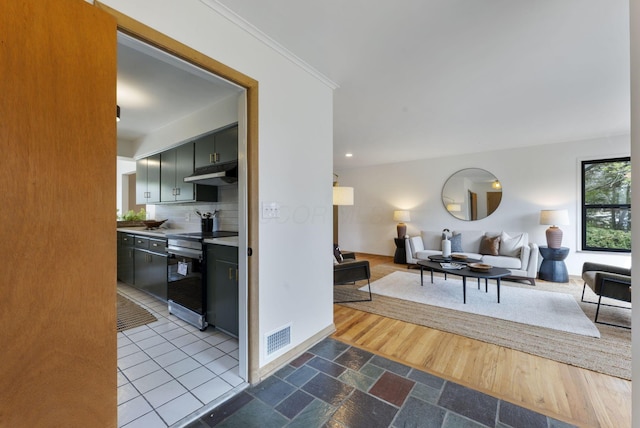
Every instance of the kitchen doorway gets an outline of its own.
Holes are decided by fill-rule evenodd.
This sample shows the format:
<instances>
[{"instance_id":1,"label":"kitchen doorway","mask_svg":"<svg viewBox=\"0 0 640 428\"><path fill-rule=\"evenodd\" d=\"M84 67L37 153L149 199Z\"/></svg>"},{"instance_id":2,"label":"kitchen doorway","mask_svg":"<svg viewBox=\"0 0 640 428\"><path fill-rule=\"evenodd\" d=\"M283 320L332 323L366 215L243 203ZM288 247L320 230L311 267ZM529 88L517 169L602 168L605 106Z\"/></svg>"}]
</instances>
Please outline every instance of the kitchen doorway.
<instances>
[{"instance_id":1,"label":"kitchen doorway","mask_svg":"<svg viewBox=\"0 0 640 428\"><path fill-rule=\"evenodd\" d=\"M257 325L258 291L257 283L258 259L256 255L248 256L257 245L258 227L258 217L250 213L257 212L258 200L257 114L258 110L257 97L258 85L256 81L167 37L96 2L97 6L117 17L120 31L155 49L159 49L181 61L242 88L242 94L238 97L239 157L238 219L239 245L239 353L239 375L248 382L254 382L258 368L258 349Z\"/></svg>"}]
</instances>

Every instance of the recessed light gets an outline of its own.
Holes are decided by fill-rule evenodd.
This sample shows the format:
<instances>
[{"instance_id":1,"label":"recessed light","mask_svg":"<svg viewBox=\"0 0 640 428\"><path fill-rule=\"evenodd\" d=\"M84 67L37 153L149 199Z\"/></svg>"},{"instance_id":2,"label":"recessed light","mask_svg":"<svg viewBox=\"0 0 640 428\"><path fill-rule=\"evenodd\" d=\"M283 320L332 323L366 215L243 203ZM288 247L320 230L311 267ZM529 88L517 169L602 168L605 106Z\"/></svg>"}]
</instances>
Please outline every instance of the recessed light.
<instances>
[{"instance_id":1,"label":"recessed light","mask_svg":"<svg viewBox=\"0 0 640 428\"><path fill-rule=\"evenodd\" d=\"M351 153L347 153L346 152L345 157L353 157L353 154Z\"/></svg>"}]
</instances>

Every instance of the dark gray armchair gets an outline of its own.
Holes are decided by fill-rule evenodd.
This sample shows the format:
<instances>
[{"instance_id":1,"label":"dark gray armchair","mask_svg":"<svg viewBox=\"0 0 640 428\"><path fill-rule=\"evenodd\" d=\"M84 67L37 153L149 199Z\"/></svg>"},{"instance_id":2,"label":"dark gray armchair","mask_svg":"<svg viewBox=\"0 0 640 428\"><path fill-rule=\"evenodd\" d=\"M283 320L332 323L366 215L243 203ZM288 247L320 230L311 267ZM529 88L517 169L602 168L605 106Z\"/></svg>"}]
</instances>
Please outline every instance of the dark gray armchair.
<instances>
[{"instance_id":1,"label":"dark gray armchair","mask_svg":"<svg viewBox=\"0 0 640 428\"><path fill-rule=\"evenodd\" d=\"M582 272L582 277L584 284L581 301L589 303L597 303L597 307L594 322L618 327L629 328L631 327L601 322L598 321L600 306L623 307L601 303L602 297L605 297L627 302L631 302L631 270L626 268L590 262L584 262ZM585 290L588 285L598 297L598 301L594 302L584 301Z\"/></svg>"},{"instance_id":2,"label":"dark gray armchair","mask_svg":"<svg viewBox=\"0 0 640 428\"><path fill-rule=\"evenodd\" d=\"M338 285L353 284L357 281L367 280L369 299L342 300L338 301L334 300L334 303L342 303L355 302L372 301L372 296L370 284L370 266L368 260L356 260L354 253L341 253L338 247L334 243L334 255L338 263L334 264L334 286Z\"/></svg>"}]
</instances>

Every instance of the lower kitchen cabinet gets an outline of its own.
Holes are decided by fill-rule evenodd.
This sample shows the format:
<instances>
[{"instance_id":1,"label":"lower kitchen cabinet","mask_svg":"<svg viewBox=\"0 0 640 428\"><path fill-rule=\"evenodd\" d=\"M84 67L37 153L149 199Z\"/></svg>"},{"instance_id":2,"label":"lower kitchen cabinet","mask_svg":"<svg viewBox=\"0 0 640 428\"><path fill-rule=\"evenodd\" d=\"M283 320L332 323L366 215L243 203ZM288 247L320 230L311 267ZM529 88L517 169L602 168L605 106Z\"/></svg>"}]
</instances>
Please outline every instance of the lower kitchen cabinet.
<instances>
[{"instance_id":1,"label":"lower kitchen cabinet","mask_svg":"<svg viewBox=\"0 0 640 428\"><path fill-rule=\"evenodd\" d=\"M168 257L166 251L166 240L151 238L147 236L137 235L124 232L118 232L117 279L165 301L167 300L167 265Z\"/></svg>"},{"instance_id":2,"label":"lower kitchen cabinet","mask_svg":"<svg viewBox=\"0 0 640 428\"><path fill-rule=\"evenodd\" d=\"M134 286L139 289L157 297L165 301L167 300L167 255L156 254L142 250L135 249L135 282Z\"/></svg>"},{"instance_id":3,"label":"lower kitchen cabinet","mask_svg":"<svg viewBox=\"0 0 640 428\"><path fill-rule=\"evenodd\" d=\"M134 243L135 249L134 272L135 287L139 289L155 296L165 301L167 300L167 270L168 256L166 252L166 240L156 239L140 236L135 236Z\"/></svg>"},{"instance_id":4,"label":"lower kitchen cabinet","mask_svg":"<svg viewBox=\"0 0 640 428\"><path fill-rule=\"evenodd\" d=\"M238 247L209 244L207 248L207 270L208 274L207 293L207 319L210 324L221 330L237 337L239 330L238 266Z\"/></svg>"},{"instance_id":5,"label":"lower kitchen cabinet","mask_svg":"<svg viewBox=\"0 0 640 428\"><path fill-rule=\"evenodd\" d=\"M134 281L134 236L124 232L118 232L117 247L117 279L128 284L133 285Z\"/></svg>"}]
</instances>

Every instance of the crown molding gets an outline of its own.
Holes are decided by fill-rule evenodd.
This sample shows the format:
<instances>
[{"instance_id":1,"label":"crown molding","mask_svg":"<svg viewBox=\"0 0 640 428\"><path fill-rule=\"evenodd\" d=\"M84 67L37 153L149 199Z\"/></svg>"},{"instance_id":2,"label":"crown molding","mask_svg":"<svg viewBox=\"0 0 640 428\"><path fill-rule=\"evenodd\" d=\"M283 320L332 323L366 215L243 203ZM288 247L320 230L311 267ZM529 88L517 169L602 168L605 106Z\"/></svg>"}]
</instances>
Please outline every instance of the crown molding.
<instances>
[{"instance_id":1,"label":"crown molding","mask_svg":"<svg viewBox=\"0 0 640 428\"><path fill-rule=\"evenodd\" d=\"M263 43L314 77L333 90L339 88L339 85L321 73L309 64L300 58L256 27L234 12L227 7L216 0L201 0L199 1L223 17L239 27L255 38Z\"/></svg>"}]
</instances>

